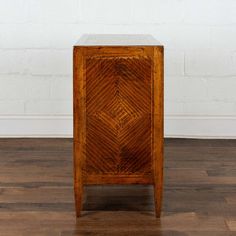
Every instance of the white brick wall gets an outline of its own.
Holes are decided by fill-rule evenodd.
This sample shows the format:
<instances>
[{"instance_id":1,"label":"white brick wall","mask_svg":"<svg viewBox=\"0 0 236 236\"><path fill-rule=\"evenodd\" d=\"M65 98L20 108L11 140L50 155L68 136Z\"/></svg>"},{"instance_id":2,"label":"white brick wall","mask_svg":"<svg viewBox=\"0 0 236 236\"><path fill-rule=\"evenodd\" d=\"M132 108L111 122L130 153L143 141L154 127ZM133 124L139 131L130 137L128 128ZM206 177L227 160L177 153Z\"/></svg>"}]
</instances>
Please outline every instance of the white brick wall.
<instances>
[{"instance_id":1,"label":"white brick wall","mask_svg":"<svg viewBox=\"0 0 236 236\"><path fill-rule=\"evenodd\" d=\"M229 127L236 126L236 117L236 0L228 0L119 0L0 0L0 136L9 135L29 135L56 135L71 135L72 101L72 46L83 33L143 33L151 34L164 44L165 48L165 107L166 127L165 132L167 136L236 137L236 130ZM20 121L25 119L30 123L29 119L33 119L28 128ZM5 123L13 121L8 128L14 127L15 130L7 130ZM60 128L54 125L59 118ZM16 121L23 127L18 129ZM221 129L217 131L220 119ZM207 125L213 125L206 129L202 129ZM37 129L33 128L35 124L39 125ZM190 125L193 121L198 125ZM226 131L222 133L222 125ZM68 130L65 124L69 124Z\"/></svg>"},{"instance_id":2,"label":"white brick wall","mask_svg":"<svg viewBox=\"0 0 236 236\"><path fill-rule=\"evenodd\" d=\"M0 23L25 23L27 22L28 12L28 7L27 0L1 0L0 3Z\"/></svg>"},{"instance_id":3,"label":"white brick wall","mask_svg":"<svg viewBox=\"0 0 236 236\"><path fill-rule=\"evenodd\" d=\"M72 102L65 100L30 100L25 102L25 113L28 114L33 114L42 115L47 114L56 115L54 114L68 115L72 113Z\"/></svg>"},{"instance_id":4,"label":"white brick wall","mask_svg":"<svg viewBox=\"0 0 236 236\"><path fill-rule=\"evenodd\" d=\"M235 14L236 10L236 4L235 0L228 0L224 1L218 0L207 0L189 1L185 0L184 3L184 23L195 24L201 25L205 24L214 26L219 25L225 25L229 24L236 23L236 18Z\"/></svg>"},{"instance_id":5,"label":"white brick wall","mask_svg":"<svg viewBox=\"0 0 236 236\"><path fill-rule=\"evenodd\" d=\"M180 23L183 19L183 1L181 0L148 0L150 1L142 0L136 1L134 0L133 11L133 18L134 22L139 23L159 24L170 23Z\"/></svg>"},{"instance_id":6,"label":"white brick wall","mask_svg":"<svg viewBox=\"0 0 236 236\"><path fill-rule=\"evenodd\" d=\"M165 69L165 75L170 76L170 75L175 76L183 76L184 74L184 52L183 52L179 50L167 50L169 49L165 50L165 65L164 71Z\"/></svg>"},{"instance_id":7,"label":"white brick wall","mask_svg":"<svg viewBox=\"0 0 236 236\"><path fill-rule=\"evenodd\" d=\"M121 0L117 1L103 0L80 0L79 3L80 3L79 14L79 20L82 22L88 23L105 24L127 24L131 23L132 17L132 11L134 4L133 0Z\"/></svg>"},{"instance_id":8,"label":"white brick wall","mask_svg":"<svg viewBox=\"0 0 236 236\"><path fill-rule=\"evenodd\" d=\"M77 21L78 15L77 15L79 10L78 7L78 1L76 0L36 0L38 1L32 0L28 0L29 8L29 22L34 23L52 23L50 22L59 23L74 23Z\"/></svg>"},{"instance_id":9,"label":"white brick wall","mask_svg":"<svg viewBox=\"0 0 236 236\"><path fill-rule=\"evenodd\" d=\"M26 99L27 97L27 78L24 76L6 75L0 75L0 101L2 101L2 102L14 99L17 100L17 99L22 100Z\"/></svg>"},{"instance_id":10,"label":"white brick wall","mask_svg":"<svg viewBox=\"0 0 236 236\"><path fill-rule=\"evenodd\" d=\"M197 51L195 50L186 52L185 57L185 69L186 75L193 76L209 76L213 77L228 76L232 76L236 75L236 68L233 62L233 56L232 52L227 52L223 51L220 47L218 50L214 49L210 50Z\"/></svg>"},{"instance_id":11,"label":"white brick wall","mask_svg":"<svg viewBox=\"0 0 236 236\"><path fill-rule=\"evenodd\" d=\"M72 75L72 50L50 50L46 49L44 50L41 49L37 50L31 50L29 58L29 73L33 75Z\"/></svg>"},{"instance_id":12,"label":"white brick wall","mask_svg":"<svg viewBox=\"0 0 236 236\"><path fill-rule=\"evenodd\" d=\"M11 50L13 49L5 50L1 50L0 48L0 74L10 74L8 75L15 74L19 74L26 73L28 66L28 56L26 52L26 50Z\"/></svg>"}]
</instances>

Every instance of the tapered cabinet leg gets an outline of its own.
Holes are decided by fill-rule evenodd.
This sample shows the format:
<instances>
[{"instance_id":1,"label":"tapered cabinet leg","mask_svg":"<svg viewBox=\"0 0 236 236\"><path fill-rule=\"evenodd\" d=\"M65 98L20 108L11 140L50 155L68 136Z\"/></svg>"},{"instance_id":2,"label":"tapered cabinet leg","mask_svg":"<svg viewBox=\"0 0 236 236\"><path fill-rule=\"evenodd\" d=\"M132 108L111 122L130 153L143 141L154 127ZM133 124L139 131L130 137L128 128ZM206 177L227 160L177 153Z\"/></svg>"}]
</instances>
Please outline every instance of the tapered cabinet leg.
<instances>
[{"instance_id":1,"label":"tapered cabinet leg","mask_svg":"<svg viewBox=\"0 0 236 236\"><path fill-rule=\"evenodd\" d=\"M162 205L163 189L163 143L163 139L160 139L159 141L158 150L157 148L158 152L154 154L154 164L153 162L154 170L154 174L153 172L154 180L154 195L155 209L155 213L157 218L160 218L161 214Z\"/></svg>"},{"instance_id":2,"label":"tapered cabinet leg","mask_svg":"<svg viewBox=\"0 0 236 236\"><path fill-rule=\"evenodd\" d=\"M80 143L74 142L74 194L75 200L76 216L79 217L81 216L82 207L83 199L83 192L84 194L83 187L82 170L83 154L82 149Z\"/></svg>"},{"instance_id":3,"label":"tapered cabinet leg","mask_svg":"<svg viewBox=\"0 0 236 236\"><path fill-rule=\"evenodd\" d=\"M155 213L157 218L160 218L161 214L162 207L163 189L163 159L162 154L163 152L161 148L161 151L154 162L155 171L154 172L154 195L155 209Z\"/></svg>"},{"instance_id":4,"label":"tapered cabinet leg","mask_svg":"<svg viewBox=\"0 0 236 236\"><path fill-rule=\"evenodd\" d=\"M161 187L155 186L155 183L154 186L154 195L155 209L155 213L157 218L160 218L161 214L162 204L162 195L163 191Z\"/></svg>"},{"instance_id":5,"label":"tapered cabinet leg","mask_svg":"<svg viewBox=\"0 0 236 236\"><path fill-rule=\"evenodd\" d=\"M83 188L82 173L81 162L82 156L81 152L80 152L75 149L79 146L78 145L76 142L74 146L75 147L74 156L74 190L75 202L76 212L76 216L79 217L81 216L82 207L83 195Z\"/></svg>"},{"instance_id":6,"label":"tapered cabinet leg","mask_svg":"<svg viewBox=\"0 0 236 236\"><path fill-rule=\"evenodd\" d=\"M76 212L76 216L79 217L81 216L82 207L83 197L83 188L82 183L78 182L77 184L76 182L74 188L75 192L74 190L75 194L75 202Z\"/></svg>"}]
</instances>

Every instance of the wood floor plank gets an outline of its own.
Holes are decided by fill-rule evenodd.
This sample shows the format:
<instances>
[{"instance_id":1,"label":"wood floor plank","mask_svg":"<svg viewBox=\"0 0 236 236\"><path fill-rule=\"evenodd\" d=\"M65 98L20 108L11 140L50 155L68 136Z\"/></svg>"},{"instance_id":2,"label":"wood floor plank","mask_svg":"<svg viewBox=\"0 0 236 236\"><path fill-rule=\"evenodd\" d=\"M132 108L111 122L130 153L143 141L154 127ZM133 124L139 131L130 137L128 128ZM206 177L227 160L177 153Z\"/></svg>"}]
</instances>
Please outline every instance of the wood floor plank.
<instances>
[{"instance_id":1,"label":"wood floor plank","mask_svg":"<svg viewBox=\"0 0 236 236\"><path fill-rule=\"evenodd\" d=\"M29 188L16 187L14 188L0 188L0 204L5 203L9 203L7 204L14 203L72 203L74 202L73 197L73 188L71 187L63 187L59 188L51 187Z\"/></svg>"},{"instance_id":2,"label":"wood floor plank","mask_svg":"<svg viewBox=\"0 0 236 236\"><path fill-rule=\"evenodd\" d=\"M236 233L236 217L235 220L227 220L226 222L228 226L231 231L235 231Z\"/></svg>"},{"instance_id":3,"label":"wood floor plank","mask_svg":"<svg viewBox=\"0 0 236 236\"><path fill-rule=\"evenodd\" d=\"M236 204L236 193L232 193L230 196L226 196L225 198L227 203L232 204Z\"/></svg>"},{"instance_id":4,"label":"wood floor plank","mask_svg":"<svg viewBox=\"0 0 236 236\"><path fill-rule=\"evenodd\" d=\"M235 173L236 159L236 140L205 140L183 139L165 139L165 157L164 168L165 177L163 209L162 219L155 219L154 214L153 187L142 185L120 186L89 186L85 187L84 204L82 217L76 220L75 215L73 187L73 178L72 139L14 139L0 139L0 236L7 236L78 236L83 235L144 236L148 235L163 236L236 236L236 177Z\"/></svg>"}]
</instances>

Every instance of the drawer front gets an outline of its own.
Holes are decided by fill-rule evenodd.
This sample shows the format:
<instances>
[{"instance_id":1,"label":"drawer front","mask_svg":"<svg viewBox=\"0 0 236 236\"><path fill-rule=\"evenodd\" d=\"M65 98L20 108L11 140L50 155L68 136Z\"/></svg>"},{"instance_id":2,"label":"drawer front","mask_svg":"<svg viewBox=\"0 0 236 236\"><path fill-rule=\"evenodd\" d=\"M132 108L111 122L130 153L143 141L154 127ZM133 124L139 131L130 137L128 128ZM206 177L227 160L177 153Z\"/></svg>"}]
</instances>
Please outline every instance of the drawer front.
<instances>
[{"instance_id":1,"label":"drawer front","mask_svg":"<svg viewBox=\"0 0 236 236\"><path fill-rule=\"evenodd\" d=\"M152 59L147 56L119 56L114 57L104 56L92 56L86 57L84 64L85 72L84 80L85 90L86 125L85 146L85 170L87 174L95 175L114 174L126 175L133 174L146 174L151 172L152 134Z\"/></svg>"}]
</instances>

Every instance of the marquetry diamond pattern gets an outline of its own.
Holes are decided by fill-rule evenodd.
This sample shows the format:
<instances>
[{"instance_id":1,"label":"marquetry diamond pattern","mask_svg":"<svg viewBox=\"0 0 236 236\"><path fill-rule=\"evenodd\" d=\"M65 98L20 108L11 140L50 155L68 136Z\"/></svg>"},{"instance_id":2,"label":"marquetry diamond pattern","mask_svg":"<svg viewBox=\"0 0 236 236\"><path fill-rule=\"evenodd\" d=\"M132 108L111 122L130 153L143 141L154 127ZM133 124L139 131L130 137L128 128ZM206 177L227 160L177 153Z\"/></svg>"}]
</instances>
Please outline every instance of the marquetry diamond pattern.
<instances>
[{"instance_id":1,"label":"marquetry diamond pattern","mask_svg":"<svg viewBox=\"0 0 236 236\"><path fill-rule=\"evenodd\" d=\"M94 58L92 57L86 60L86 108L87 112L86 123L86 145L89 147L86 151L86 172L92 174L112 174L117 173L126 175L135 173L142 174L150 172L151 156L151 66L150 59L146 57L140 58L134 58L120 57L115 59L105 58Z\"/></svg>"}]
</instances>

